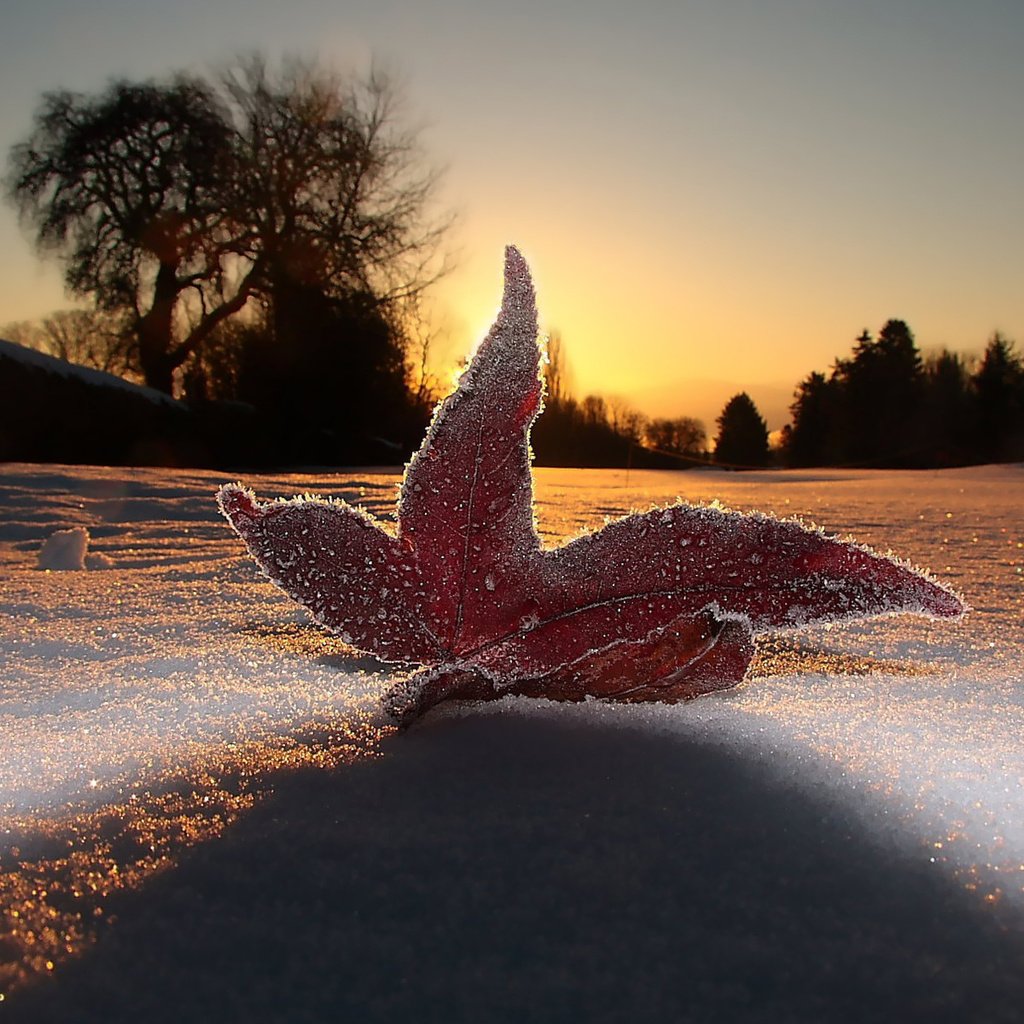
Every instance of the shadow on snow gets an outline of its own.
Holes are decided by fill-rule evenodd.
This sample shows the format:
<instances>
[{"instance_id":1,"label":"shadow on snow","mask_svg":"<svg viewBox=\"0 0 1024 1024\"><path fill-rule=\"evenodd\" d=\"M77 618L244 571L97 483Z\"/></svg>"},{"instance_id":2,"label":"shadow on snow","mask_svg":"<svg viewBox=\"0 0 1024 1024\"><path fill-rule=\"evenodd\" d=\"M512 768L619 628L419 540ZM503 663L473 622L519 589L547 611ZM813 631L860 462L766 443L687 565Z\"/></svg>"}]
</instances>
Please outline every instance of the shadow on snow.
<instances>
[{"instance_id":1,"label":"shadow on snow","mask_svg":"<svg viewBox=\"0 0 1024 1024\"><path fill-rule=\"evenodd\" d=\"M621 726L518 713L439 717L385 744L385 756L330 772L302 771L275 781L274 794L217 840L191 850L180 866L110 904L118 919L85 956L8 1002L8 1020L140 1021L714 1021L1018 1021L1024 994L1019 923L1009 929L932 865L884 839L865 837L833 801L709 742L690 743Z\"/></svg>"}]
</instances>

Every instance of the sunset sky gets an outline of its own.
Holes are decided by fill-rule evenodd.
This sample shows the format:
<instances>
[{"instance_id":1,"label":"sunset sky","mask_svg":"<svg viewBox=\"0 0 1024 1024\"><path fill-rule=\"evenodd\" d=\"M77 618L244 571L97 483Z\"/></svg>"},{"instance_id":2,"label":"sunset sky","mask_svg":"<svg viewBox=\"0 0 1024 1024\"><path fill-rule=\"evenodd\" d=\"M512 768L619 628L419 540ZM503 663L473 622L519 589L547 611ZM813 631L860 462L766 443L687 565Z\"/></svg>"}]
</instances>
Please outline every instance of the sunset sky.
<instances>
[{"instance_id":1,"label":"sunset sky","mask_svg":"<svg viewBox=\"0 0 1024 1024\"><path fill-rule=\"evenodd\" d=\"M421 141L431 160L447 168L441 200L459 215L451 240L460 267L436 292L436 314L448 331L435 353L439 367L458 359L487 327L498 298L502 246L516 241L533 265L544 327L561 331L577 391L620 395L650 414L697 414L710 422L730 394L746 388L777 429L797 380L846 353L863 327L875 331L891 316L908 320L922 349L980 350L994 329L1024 342L1024 8L1020 0L741 0L605 2L430 0L176 0L174 4L128 0L35 0L6 9L0 27L0 152L27 134L41 92L58 87L95 92L112 76L149 77L184 68L202 70L247 50L316 56L340 69L366 70L371 58L403 81L409 123L422 125ZM67 305L57 265L40 262L7 205L0 209L0 325Z\"/></svg>"}]
</instances>

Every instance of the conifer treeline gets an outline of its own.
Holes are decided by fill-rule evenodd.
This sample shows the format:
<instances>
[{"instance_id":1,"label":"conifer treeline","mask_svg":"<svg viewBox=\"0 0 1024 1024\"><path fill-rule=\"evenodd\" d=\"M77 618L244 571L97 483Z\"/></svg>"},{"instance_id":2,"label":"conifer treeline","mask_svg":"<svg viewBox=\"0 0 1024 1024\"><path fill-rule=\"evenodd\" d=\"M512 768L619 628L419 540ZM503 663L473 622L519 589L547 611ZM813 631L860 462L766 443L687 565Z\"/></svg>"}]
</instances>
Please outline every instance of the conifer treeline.
<instances>
[{"instance_id":1,"label":"conifer treeline","mask_svg":"<svg viewBox=\"0 0 1024 1024\"><path fill-rule=\"evenodd\" d=\"M923 357L906 322L891 318L874 339L865 329L848 357L838 359L829 373L813 372L797 385L790 411L793 420L782 430L778 447L769 452L767 427L755 404L745 392L730 398L716 422L716 439L710 452L704 426L692 417L652 420L624 406L592 395L579 402L566 392L560 347L548 377L549 407L533 431L539 462L546 465L684 467L705 461L741 469L773 464L795 467L824 466L919 468L1024 460L1024 363L1013 342L995 332L980 359L945 350Z\"/></svg>"},{"instance_id":2,"label":"conifer treeline","mask_svg":"<svg viewBox=\"0 0 1024 1024\"><path fill-rule=\"evenodd\" d=\"M980 361L945 350L923 359L906 322L889 319L875 339L865 330L848 358L838 360L828 376L815 371L798 384L791 409L792 422L784 429L780 454L785 465L795 466L937 467L1024 459L1024 366L1012 343L998 333L991 338Z\"/></svg>"}]
</instances>

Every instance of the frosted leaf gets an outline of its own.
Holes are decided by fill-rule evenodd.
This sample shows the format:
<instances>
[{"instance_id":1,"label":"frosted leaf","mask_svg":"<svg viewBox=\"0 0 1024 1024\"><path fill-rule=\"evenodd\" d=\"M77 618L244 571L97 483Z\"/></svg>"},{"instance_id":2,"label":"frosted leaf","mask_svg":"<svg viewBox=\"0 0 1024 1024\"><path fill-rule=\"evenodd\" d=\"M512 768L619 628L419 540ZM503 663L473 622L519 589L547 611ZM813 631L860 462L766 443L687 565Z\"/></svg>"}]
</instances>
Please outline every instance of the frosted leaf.
<instances>
[{"instance_id":1,"label":"frosted leaf","mask_svg":"<svg viewBox=\"0 0 1024 1024\"><path fill-rule=\"evenodd\" d=\"M224 487L218 496L222 509L266 574L326 626L382 659L429 666L403 681L386 703L400 715L450 697L491 698L512 692L563 699L677 700L739 682L753 651L752 632L898 612L954 618L964 611L959 597L936 581L898 561L791 520L678 503L618 519L555 550L542 550L535 526L529 432L542 407L541 353L533 288L525 261L515 248L506 250L504 298L496 322L475 353L455 390L438 405L422 446L409 463L398 497L396 533L352 505L306 498L260 504L240 486Z\"/></svg>"}]
</instances>

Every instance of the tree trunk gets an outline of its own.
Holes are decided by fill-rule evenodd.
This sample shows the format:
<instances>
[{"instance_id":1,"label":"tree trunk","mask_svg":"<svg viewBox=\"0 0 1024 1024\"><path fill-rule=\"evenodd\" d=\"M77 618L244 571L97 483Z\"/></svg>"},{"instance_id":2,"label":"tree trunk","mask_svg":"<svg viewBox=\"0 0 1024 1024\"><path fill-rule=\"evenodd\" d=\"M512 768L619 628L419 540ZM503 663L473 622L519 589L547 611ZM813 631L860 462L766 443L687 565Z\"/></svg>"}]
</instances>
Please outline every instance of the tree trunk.
<instances>
[{"instance_id":1,"label":"tree trunk","mask_svg":"<svg viewBox=\"0 0 1024 1024\"><path fill-rule=\"evenodd\" d=\"M138 320L139 359L146 385L171 395L173 386L173 373L180 361L176 362L172 353L173 331L173 315L180 289L175 264L161 263L156 278L152 307Z\"/></svg>"}]
</instances>

